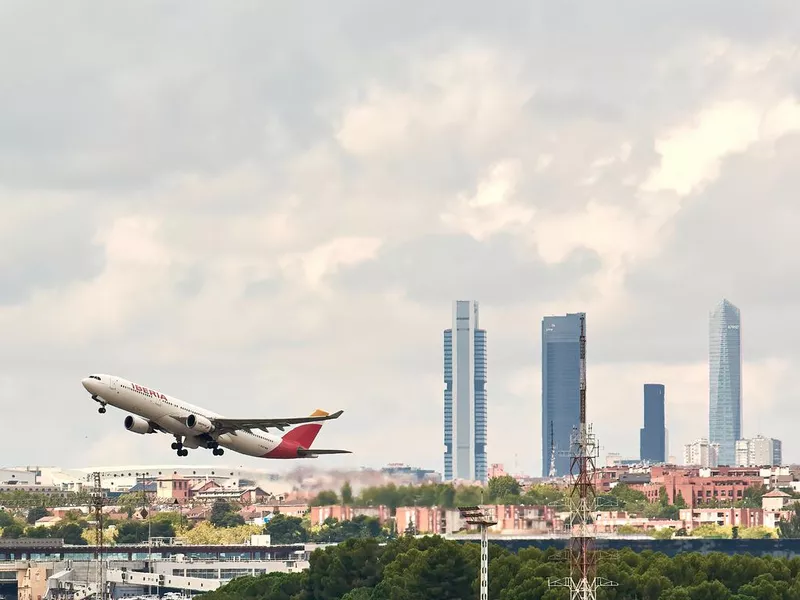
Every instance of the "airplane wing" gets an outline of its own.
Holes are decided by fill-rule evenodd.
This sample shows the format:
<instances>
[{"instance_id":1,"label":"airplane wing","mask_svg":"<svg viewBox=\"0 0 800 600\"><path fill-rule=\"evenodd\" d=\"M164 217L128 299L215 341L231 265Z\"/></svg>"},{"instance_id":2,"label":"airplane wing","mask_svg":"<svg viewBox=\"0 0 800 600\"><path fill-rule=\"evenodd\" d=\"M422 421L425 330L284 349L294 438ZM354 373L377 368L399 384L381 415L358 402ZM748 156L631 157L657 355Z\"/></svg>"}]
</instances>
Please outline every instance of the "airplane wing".
<instances>
[{"instance_id":1,"label":"airplane wing","mask_svg":"<svg viewBox=\"0 0 800 600\"><path fill-rule=\"evenodd\" d=\"M283 431L286 427L299 424L318 422L336 419L343 414L343 410L339 410L338 412L327 415L304 417L261 419L221 418L212 418L208 419L214 424L214 431L219 433L228 432L239 430L260 429L265 430L270 428L274 428Z\"/></svg>"},{"instance_id":2,"label":"airplane wing","mask_svg":"<svg viewBox=\"0 0 800 600\"><path fill-rule=\"evenodd\" d=\"M319 455L326 455L352 453L352 452L347 450L329 449L306 449L300 448L296 451L298 452L298 456L306 458L314 458Z\"/></svg>"}]
</instances>

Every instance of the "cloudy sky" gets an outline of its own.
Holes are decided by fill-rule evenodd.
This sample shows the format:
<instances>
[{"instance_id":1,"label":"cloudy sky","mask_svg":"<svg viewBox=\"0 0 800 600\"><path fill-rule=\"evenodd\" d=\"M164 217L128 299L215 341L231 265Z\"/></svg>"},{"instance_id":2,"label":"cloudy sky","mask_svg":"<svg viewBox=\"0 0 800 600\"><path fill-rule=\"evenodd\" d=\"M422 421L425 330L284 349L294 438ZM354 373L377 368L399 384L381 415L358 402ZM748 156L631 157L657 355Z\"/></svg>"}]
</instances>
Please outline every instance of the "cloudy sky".
<instances>
[{"instance_id":1,"label":"cloudy sky","mask_svg":"<svg viewBox=\"0 0 800 600\"><path fill-rule=\"evenodd\" d=\"M166 437L126 433L120 410L100 415L79 382L89 372L113 373L235 417L305 415L317 408L346 410L342 419L323 428L318 445L352 449L353 456L318 459L316 466L376 466L396 461L442 469L442 330L450 325L452 299L478 299L489 342L489 460L532 473L540 469L540 326L542 315L587 311L590 415L605 452L637 455L643 382L666 383L671 453L680 457L682 444L708 433L707 319L709 309L724 296L742 309L745 433L783 438L786 459L800 460L800 448L793 442L800 398L797 305L800 300L800 168L800 55L798 2L615 2L502 2L489 10L484 2L391 3L372 0L325 2L46 2L14 0L0 3L0 401L3 410L0 464L82 465L177 461ZM195 451L184 462L265 466L256 459Z\"/></svg>"}]
</instances>

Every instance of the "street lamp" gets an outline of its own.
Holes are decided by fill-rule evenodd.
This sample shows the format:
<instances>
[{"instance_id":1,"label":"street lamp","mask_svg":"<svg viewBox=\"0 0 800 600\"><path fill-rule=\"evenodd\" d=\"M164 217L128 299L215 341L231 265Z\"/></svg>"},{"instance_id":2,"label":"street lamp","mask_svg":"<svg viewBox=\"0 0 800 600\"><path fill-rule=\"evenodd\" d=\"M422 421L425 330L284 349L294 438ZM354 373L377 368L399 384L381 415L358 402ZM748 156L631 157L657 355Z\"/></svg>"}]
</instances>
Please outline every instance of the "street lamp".
<instances>
[{"instance_id":1,"label":"street lamp","mask_svg":"<svg viewBox=\"0 0 800 600\"><path fill-rule=\"evenodd\" d=\"M458 507L462 519L469 525L477 525L480 531L481 537L480 570L480 585L479 600L488 600L488 528L498 522L486 514L483 510L476 506L469 506L467 507Z\"/></svg>"}]
</instances>

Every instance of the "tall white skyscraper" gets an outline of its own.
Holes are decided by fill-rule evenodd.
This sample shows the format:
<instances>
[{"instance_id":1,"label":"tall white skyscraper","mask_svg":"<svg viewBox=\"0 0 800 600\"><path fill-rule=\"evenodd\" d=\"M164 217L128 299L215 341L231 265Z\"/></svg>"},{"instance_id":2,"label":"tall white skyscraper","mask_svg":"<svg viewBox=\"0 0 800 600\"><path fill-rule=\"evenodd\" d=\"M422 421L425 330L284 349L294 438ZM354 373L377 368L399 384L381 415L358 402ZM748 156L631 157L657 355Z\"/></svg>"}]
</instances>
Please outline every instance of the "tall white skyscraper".
<instances>
[{"instance_id":1,"label":"tall white skyscraper","mask_svg":"<svg viewBox=\"0 0 800 600\"><path fill-rule=\"evenodd\" d=\"M719 444L719 465L736 465L735 447L736 441L742 438L742 394L741 371L742 360L741 347L741 321L739 309L727 300L723 299L710 313L709 344L709 442Z\"/></svg>"},{"instance_id":2,"label":"tall white skyscraper","mask_svg":"<svg viewBox=\"0 0 800 600\"><path fill-rule=\"evenodd\" d=\"M486 331L479 328L479 307L477 301L454 301L453 306L453 323L451 328L444 331L444 439L445 447L444 462L445 480L461 479L486 481L488 472L487 449L487 362Z\"/></svg>"}]
</instances>

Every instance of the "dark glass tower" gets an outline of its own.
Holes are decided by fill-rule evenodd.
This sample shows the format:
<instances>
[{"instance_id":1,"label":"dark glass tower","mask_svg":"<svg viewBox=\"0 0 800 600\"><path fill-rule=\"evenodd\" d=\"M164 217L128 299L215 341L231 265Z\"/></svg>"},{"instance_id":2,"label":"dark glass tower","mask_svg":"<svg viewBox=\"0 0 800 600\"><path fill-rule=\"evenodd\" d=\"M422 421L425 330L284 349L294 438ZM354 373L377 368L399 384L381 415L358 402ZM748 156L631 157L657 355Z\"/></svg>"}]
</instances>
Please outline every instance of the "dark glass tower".
<instances>
[{"instance_id":1,"label":"dark glass tower","mask_svg":"<svg viewBox=\"0 0 800 600\"><path fill-rule=\"evenodd\" d=\"M644 426L640 431L640 460L652 463L662 463L666 462L665 415L665 386L661 384L644 384Z\"/></svg>"},{"instance_id":2,"label":"dark glass tower","mask_svg":"<svg viewBox=\"0 0 800 600\"><path fill-rule=\"evenodd\" d=\"M552 466L555 476L569 475L570 470L570 445L573 428L578 426L580 418L580 318L583 313L576 313L563 316L548 316L543 318L542 324L542 474L545 478L550 474Z\"/></svg>"}]
</instances>

